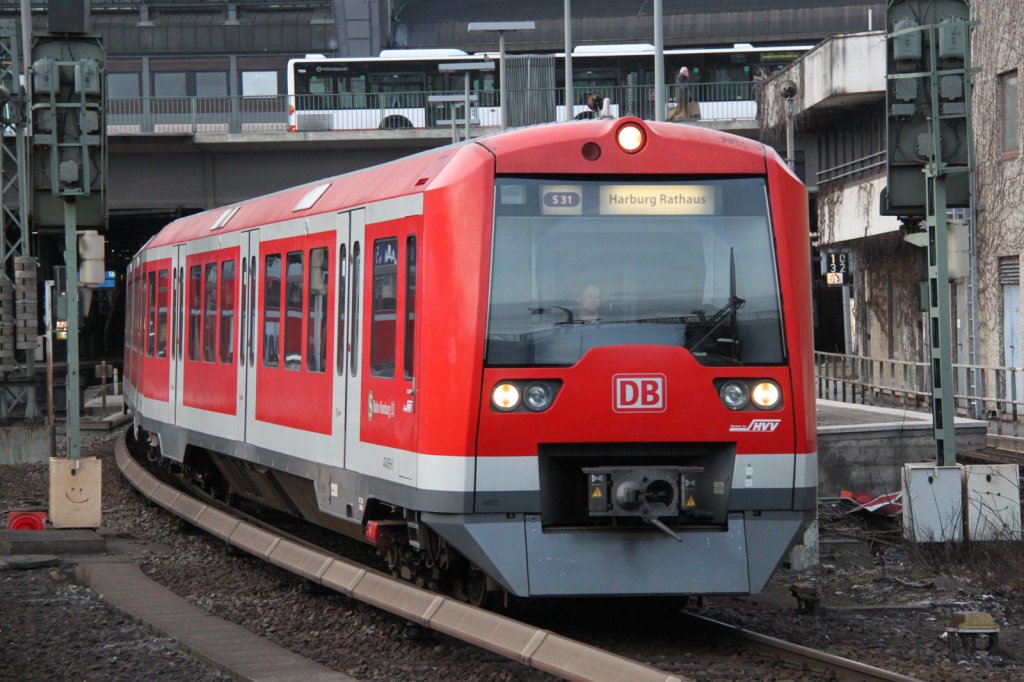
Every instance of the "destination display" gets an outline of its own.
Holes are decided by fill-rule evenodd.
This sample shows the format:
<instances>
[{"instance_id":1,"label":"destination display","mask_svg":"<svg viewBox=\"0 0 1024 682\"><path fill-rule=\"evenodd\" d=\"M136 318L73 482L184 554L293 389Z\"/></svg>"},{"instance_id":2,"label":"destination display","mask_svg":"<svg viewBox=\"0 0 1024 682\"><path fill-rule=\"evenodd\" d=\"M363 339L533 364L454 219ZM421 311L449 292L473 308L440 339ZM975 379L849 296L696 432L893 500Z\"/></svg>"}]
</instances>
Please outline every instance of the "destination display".
<instances>
[{"instance_id":1,"label":"destination display","mask_svg":"<svg viewBox=\"0 0 1024 682\"><path fill-rule=\"evenodd\" d=\"M716 214L717 194L716 187L709 185L599 185L599 214L604 215L712 215Z\"/></svg>"}]
</instances>

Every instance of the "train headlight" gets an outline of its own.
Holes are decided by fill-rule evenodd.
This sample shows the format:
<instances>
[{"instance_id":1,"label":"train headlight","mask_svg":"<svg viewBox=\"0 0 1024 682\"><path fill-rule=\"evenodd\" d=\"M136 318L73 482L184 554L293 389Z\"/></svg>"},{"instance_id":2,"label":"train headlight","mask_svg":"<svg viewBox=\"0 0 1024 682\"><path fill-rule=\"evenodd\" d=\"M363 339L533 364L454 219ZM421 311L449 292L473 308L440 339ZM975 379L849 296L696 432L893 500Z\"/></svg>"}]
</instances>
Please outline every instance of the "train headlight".
<instances>
[{"instance_id":1,"label":"train headlight","mask_svg":"<svg viewBox=\"0 0 1024 682\"><path fill-rule=\"evenodd\" d=\"M551 387L542 383L533 383L526 386L523 392L523 400L527 408L533 411L538 412L548 409L552 402L554 393Z\"/></svg>"},{"instance_id":2,"label":"train headlight","mask_svg":"<svg viewBox=\"0 0 1024 682\"><path fill-rule=\"evenodd\" d=\"M779 386L773 382L767 381L762 381L755 386L751 394L754 404L761 409L769 410L778 407L781 401L781 392Z\"/></svg>"},{"instance_id":3,"label":"train headlight","mask_svg":"<svg viewBox=\"0 0 1024 682\"><path fill-rule=\"evenodd\" d=\"M641 126L638 124L630 122L623 125L619 128L616 134L616 140L619 147L625 152L631 154L639 152L643 147L646 141L646 134Z\"/></svg>"},{"instance_id":4,"label":"train headlight","mask_svg":"<svg viewBox=\"0 0 1024 682\"><path fill-rule=\"evenodd\" d=\"M492 393L492 403L495 408L501 411L511 411L515 409L520 405L521 395L519 388L513 384L505 382L495 386Z\"/></svg>"},{"instance_id":5,"label":"train headlight","mask_svg":"<svg viewBox=\"0 0 1024 682\"><path fill-rule=\"evenodd\" d=\"M741 410L748 404L750 397L749 391L745 383L738 381L727 381L721 387L719 392L722 400L726 407L731 410Z\"/></svg>"}]
</instances>

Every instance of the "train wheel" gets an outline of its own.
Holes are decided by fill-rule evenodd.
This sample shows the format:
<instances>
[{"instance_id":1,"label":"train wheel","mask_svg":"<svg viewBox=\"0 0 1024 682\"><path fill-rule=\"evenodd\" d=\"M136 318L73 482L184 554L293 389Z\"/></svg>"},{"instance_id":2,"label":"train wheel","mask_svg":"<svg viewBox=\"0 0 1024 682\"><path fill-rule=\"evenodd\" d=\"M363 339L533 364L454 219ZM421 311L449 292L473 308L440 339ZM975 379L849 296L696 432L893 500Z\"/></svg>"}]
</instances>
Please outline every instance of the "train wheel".
<instances>
[{"instance_id":1,"label":"train wheel","mask_svg":"<svg viewBox=\"0 0 1024 682\"><path fill-rule=\"evenodd\" d=\"M488 590L488 579L486 575L477 568L473 567L467 573L464 583L464 591L467 603L477 607L488 609L494 607L498 602L498 592Z\"/></svg>"}]
</instances>

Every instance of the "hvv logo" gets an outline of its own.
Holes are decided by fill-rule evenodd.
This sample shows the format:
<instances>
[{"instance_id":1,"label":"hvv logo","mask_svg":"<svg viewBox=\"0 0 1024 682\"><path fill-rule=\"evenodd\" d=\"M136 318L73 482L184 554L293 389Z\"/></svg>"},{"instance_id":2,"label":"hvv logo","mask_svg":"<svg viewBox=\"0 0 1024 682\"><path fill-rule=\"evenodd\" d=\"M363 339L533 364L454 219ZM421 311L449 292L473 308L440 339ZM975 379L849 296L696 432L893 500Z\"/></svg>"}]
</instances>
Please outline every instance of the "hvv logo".
<instances>
[{"instance_id":1,"label":"hvv logo","mask_svg":"<svg viewBox=\"0 0 1024 682\"><path fill-rule=\"evenodd\" d=\"M615 412L636 412L640 411L659 412L666 410L666 399L665 395L666 379L663 374L639 374L635 375L619 374L613 376L613 404Z\"/></svg>"}]
</instances>

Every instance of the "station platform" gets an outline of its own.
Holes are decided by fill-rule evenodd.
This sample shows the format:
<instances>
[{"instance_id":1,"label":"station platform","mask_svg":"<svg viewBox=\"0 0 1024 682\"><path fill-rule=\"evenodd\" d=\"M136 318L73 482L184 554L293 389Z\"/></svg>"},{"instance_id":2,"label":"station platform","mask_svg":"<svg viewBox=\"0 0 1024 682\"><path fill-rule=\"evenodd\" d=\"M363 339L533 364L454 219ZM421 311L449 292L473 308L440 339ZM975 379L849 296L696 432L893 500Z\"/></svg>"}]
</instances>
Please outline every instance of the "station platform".
<instances>
[{"instance_id":1,"label":"station platform","mask_svg":"<svg viewBox=\"0 0 1024 682\"><path fill-rule=\"evenodd\" d=\"M931 412L866 406L818 399L816 411L818 442L819 497L835 497L843 490L880 494L899 491L902 485L901 473L904 463L935 462L935 444ZM988 425L986 421L957 417L955 421L956 450L965 452L984 449Z\"/></svg>"}]
</instances>

